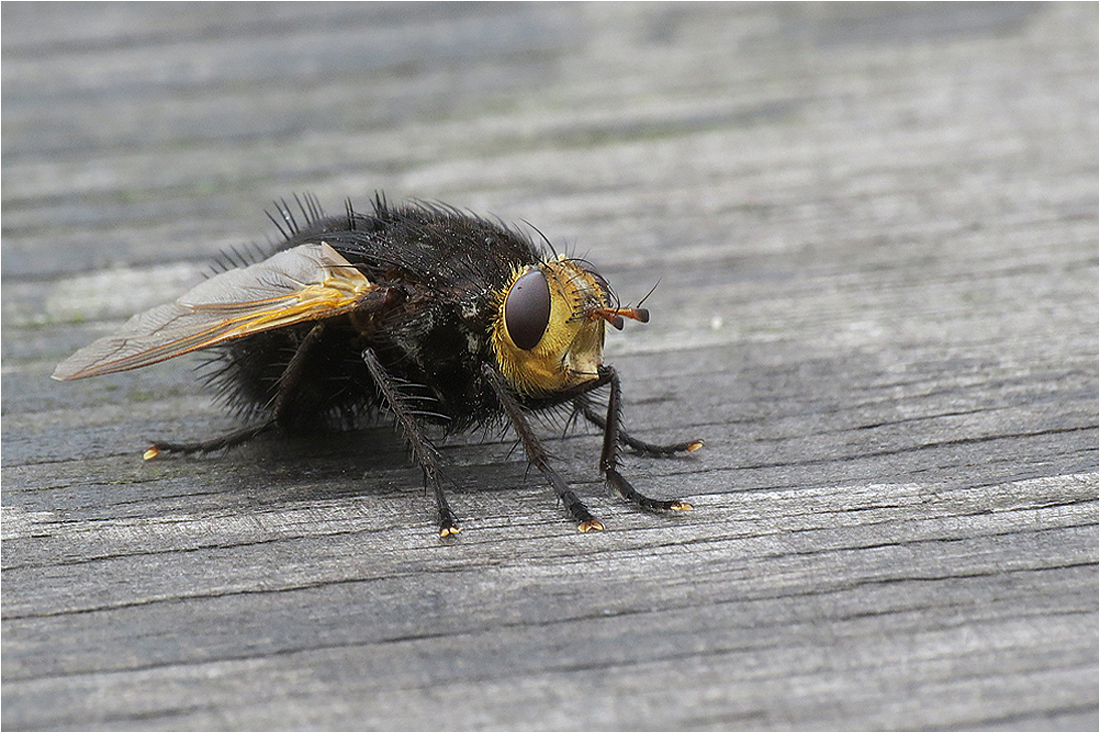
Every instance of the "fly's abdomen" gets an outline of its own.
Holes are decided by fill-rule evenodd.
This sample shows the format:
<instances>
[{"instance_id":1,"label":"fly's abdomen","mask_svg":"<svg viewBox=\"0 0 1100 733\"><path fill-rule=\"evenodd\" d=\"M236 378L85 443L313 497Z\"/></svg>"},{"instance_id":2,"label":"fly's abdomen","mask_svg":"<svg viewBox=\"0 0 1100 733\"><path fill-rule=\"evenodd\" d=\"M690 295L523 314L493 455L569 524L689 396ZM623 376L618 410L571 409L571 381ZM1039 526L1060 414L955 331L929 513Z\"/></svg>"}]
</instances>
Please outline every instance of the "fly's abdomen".
<instances>
[{"instance_id":1,"label":"fly's abdomen","mask_svg":"<svg viewBox=\"0 0 1100 733\"><path fill-rule=\"evenodd\" d=\"M283 428L326 424L335 427L350 427L377 405L377 396L361 355L360 336L340 318L317 323L309 323L257 334L237 340L219 349L209 363L206 379L227 405L244 417L274 417ZM308 339L310 343L303 349L303 342Z\"/></svg>"}]
</instances>

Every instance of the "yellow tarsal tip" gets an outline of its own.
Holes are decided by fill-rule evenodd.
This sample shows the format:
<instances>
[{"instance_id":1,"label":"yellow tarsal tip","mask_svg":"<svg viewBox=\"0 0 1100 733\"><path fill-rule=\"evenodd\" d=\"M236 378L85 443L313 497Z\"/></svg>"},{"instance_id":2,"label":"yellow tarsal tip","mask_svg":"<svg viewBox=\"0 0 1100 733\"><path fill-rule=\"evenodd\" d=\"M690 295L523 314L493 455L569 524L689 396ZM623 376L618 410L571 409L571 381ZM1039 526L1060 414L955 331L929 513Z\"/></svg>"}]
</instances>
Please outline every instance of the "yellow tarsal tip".
<instances>
[{"instance_id":1,"label":"yellow tarsal tip","mask_svg":"<svg viewBox=\"0 0 1100 733\"><path fill-rule=\"evenodd\" d=\"M578 525L578 530L582 533L586 533L590 531L600 531L604 530L604 525L599 520L593 519L592 520L588 520Z\"/></svg>"},{"instance_id":2,"label":"yellow tarsal tip","mask_svg":"<svg viewBox=\"0 0 1100 733\"><path fill-rule=\"evenodd\" d=\"M694 452L702 448L705 444L703 440L697 439L690 443L687 448L687 452Z\"/></svg>"},{"instance_id":3,"label":"yellow tarsal tip","mask_svg":"<svg viewBox=\"0 0 1100 733\"><path fill-rule=\"evenodd\" d=\"M693 510L693 505L683 501L679 501L668 508L672 511L689 511Z\"/></svg>"},{"instance_id":4,"label":"yellow tarsal tip","mask_svg":"<svg viewBox=\"0 0 1100 733\"><path fill-rule=\"evenodd\" d=\"M439 532L440 538L444 538L454 536L458 534L461 530L458 526L452 525L450 526L441 528Z\"/></svg>"},{"instance_id":5,"label":"yellow tarsal tip","mask_svg":"<svg viewBox=\"0 0 1100 733\"><path fill-rule=\"evenodd\" d=\"M143 454L143 460L148 461L152 460L159 456L160 452L158 448L154 445L149 447Z\"/></svg>"}]
</instances>

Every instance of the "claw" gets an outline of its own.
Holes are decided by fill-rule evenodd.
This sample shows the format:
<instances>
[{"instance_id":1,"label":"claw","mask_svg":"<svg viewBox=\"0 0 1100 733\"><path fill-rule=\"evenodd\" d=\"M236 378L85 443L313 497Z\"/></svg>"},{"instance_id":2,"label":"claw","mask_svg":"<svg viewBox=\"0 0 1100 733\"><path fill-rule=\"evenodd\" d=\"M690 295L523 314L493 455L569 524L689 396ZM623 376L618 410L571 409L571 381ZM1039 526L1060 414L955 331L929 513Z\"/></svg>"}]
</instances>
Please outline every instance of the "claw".
<instances>
[{"instance_id":1,"label":"claw","mask_svg":"<svg viewBox=\"0 0 1100 733\"><path fill-rule=\"evenodd\" d=\"M578 525L578 530L582 533L586 533L590 531L600 531L604 530L604 526L598 519L591 519L583 522Z\"/></svg>"},{"instance_id":2,"label":"claw","mask_svg":"<svg viewBox=\"0 0 1100 733\"><path fill-rule=\"evenodd\" d=\"M439 538L446 538L455 536L462 530L455 524L447 524L440 527L439 534Z\"/></svg>"}]
</instances>

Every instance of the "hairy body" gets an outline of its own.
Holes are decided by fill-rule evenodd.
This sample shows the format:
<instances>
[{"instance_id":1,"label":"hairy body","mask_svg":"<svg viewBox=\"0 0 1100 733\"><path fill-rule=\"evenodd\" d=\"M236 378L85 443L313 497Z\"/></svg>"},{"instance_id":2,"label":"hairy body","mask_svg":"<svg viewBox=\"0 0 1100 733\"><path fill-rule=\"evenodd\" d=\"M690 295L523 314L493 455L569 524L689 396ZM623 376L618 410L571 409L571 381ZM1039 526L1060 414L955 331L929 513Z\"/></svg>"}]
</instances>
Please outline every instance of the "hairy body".
<instances>
[{"instance_id":1,"label":"hairy body","mask_svg":"<svg viewBox=\"0 0 1100 733\"><path fill-rule=\"evenodd\" d=\"M293 432L327 424L351 425L364 416L390 413L435 493L442 537L457 533L457 521L443 494L439 456L423 427L430 422L452 432L500 420L512 426L532 463L543 473L582 531L603 528L553 468L526 416L564 404L605 431L600 466L608 485L643 507L654 511L690 509L686 502L651 499L637 492L618 471L620 443L649 455L666 456L702 447L699 440L658 447L631 437L620 427L621 389L618 374L601 359L606 323L622 329L623 318L648 321L647 310L619 307L609 285L588 262L544 252L525 235L499 223L442 206L419 204L392 207L379 195L369 215L349 208L341 216L326 217L311 197L301 203L302 223L284 205L279 226L284 239L266 256L254 262L238 262L174 301L133 317L117 333L93 343L58 366L53 377L66 380L137 368L198 349L210 349L206 378L250 425L229 435L195 443L157 442L145 452L148 460L165 453L202 452L232 447L274 427ZM605 415L596 410L591 391L606 386L610 390Z\"/></svg>"}]
</instances>

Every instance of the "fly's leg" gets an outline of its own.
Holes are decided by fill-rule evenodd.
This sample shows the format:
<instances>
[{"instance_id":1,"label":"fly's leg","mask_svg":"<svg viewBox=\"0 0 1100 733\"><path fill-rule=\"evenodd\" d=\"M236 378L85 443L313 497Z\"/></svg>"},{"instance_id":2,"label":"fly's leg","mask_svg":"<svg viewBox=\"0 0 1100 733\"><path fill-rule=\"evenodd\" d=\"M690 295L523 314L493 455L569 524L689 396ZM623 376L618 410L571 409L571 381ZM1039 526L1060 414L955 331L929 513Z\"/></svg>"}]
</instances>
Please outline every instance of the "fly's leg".
<instances>
[{"instance_id":1,"label":"fly's leg","mask_svg":"<svg viewBox=\"0 0 1100 733\"><path fill-rule=\"evenodd\" d=\"M535 465L550 483L566 508L578 523L578 529L582 532L604 529L603 525L587 508L571 489L559 473L550 465L549 456L542 446L519 404L499 374L490 365L483 365L483 374L493 390L498 402L508 418L520 441L531 464Z\"/></svg>"},{"instance_id":2,"label":"fly's leg","mask_svg":"<svg viewBox=\"0 0 1100 733\"><path fill-rule=\"evenodd\" d=\"M688 452L695 452L704 446L704 441L699 439L677 443L662 445L653 444L633 437L620 427L618 433L618 439L620 443L628 446L637 453L653 457L672 457L679 453ZM607 420L594 409L588 402L578 398L574 404L587 420L595 425L601 430L606 432L607 426Z\"/></svg>"},{"instance_id":3,"label":"fly's leg","mask_svg":"<svg viewBox=\"0 0 1100 733\"><path fill-rule=\"evenodd\" d=\"M196 453L206 453L234 447L242 444L275 427L274 420L257 425L244 428L213 439L198 442L184 443L175 443L160 441L153 442L146 450L143 455L144 461L152 460L165 453L171 453L185 455Z\"/></svg>"},{"instance_id":4,"label":"fly's leg","mask_svg":"<svg viewBox=\"0 0 1100 733\"><path fill-rule=\"evenodd\" d=\"M691 505L680 500L658 500L641 494L619 472L619 446L622 441L635 448L634 443L629 443L620 427L621 417L621 386L618 374L611 366L600 366L600 377L606 377L610 387L607 415L604 425L603 447L601 452L600 467L608 484L625 498L648 510L655 511L684 511L692 509ZM701 441L664 447L656 446L636 441L644 446L658 449L658 456L669 452L664 448L678 448L682 445L684 450L694 450L701 446Z\"/></svg>"},{"instance_id":5,"label":"fly's leg","mask_svg":"<svg viewBox=\"0 0 1100 733\"><path fill-rule=\"evenodd\" d=\"M398 427L409 446L415 459L422 469L426 483L432 486L437 504L439 516L439 534L441 538L456 535L459 531L456 517L450 507L443 492L441 480L442 473L440 465L438 452L421 430L415 419L413 409L408 406L406 397L401 394L393 378L385 371L372 348L366 348L361 355L383 401L394 416Z\"/></svg>"},{"instance_id":6,"label":"fly's leg","mask_svg":"<svg viewBox=\"0 0 1100 733\"><path fill-rule=\"evenodd\" d=\"M240 445L273 428L277 425L285 425L290 419L293 403L291 398L300 382L307 355L324 331L324 323L317 323L307 334L296 349L294 354L281 375L277 383L276 393L272 401L274 417L266 422L237 430L226 435L204 441L185 443L175 443L163 441L156 441L146 450L143 456L145 460L151 460L165 453L187 454L211 452L230 448Z\"/></svg>"},{"instance_id":7,"label":"fly's leg","mask_svg":"<svg viewBox=\"0 0 1100 733\"><path fill-rule=\"evenodd\" d=\"M292 398L302 378L307 355L320 338L324 331L324 323L316 323L297 347L294 354L279 378L275 395L272 402L274 410L274 422L280 426L285 426L291 422L294 407Z\"/></svg>"}]
</instances>

